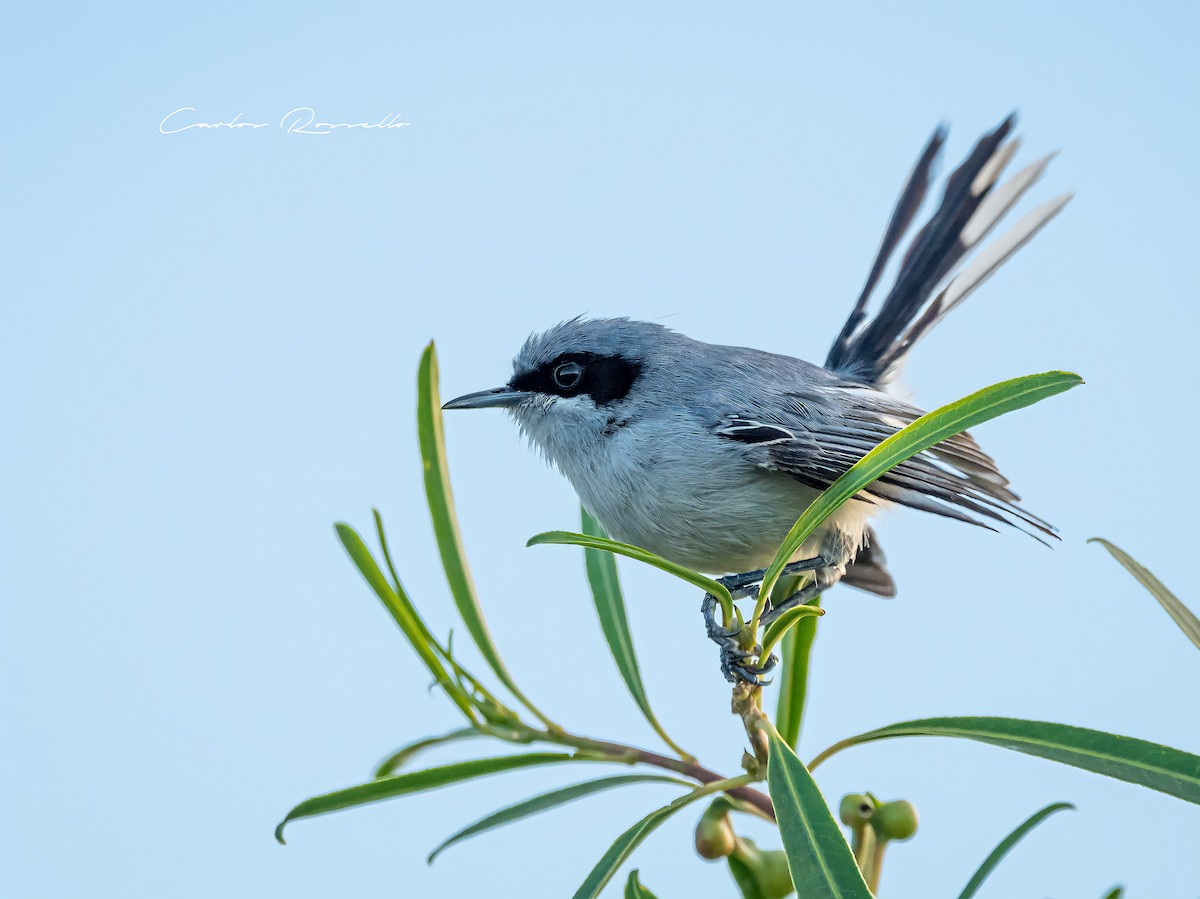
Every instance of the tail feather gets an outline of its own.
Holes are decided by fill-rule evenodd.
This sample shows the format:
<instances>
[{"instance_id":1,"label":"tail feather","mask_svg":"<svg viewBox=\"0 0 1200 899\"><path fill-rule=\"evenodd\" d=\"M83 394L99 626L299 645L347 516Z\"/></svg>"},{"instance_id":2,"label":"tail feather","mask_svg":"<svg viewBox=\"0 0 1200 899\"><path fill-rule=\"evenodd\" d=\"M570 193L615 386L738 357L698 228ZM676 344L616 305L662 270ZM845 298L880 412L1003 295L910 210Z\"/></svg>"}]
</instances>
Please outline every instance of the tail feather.
<instances>
[{"instance_id":1,"label":"tail feather","mask_svg":"<svg viewBox=\"0 0 1200 899\"><path fill-rule=\"evenodd\" d=\"M865 318L868 300L892 255L910 226L928 191L934 165L946 138L946 129L944 125L936 129L916 162L903 187L865 283L853 309L834 343L825 366L832 370L837 367L836 360L848 350L850 338Z\"/></svg>"},{"instance_id":2,"label":"tail feather","mask_svg":"<svg viewBox=\"0 0 1200 899\"><path fill-rule=\"evenodd\" d=\"M996 188L987 195L962 233L962 240L969 248L978 244L995 226L1021 197L1037 182L1057 153L1051 153L1025 167L1000 187ZM1015 140L1007 146L1014 150L1018 147L1019 141Z\"/></svg>"},{"instance_id":3,"label":"tail feather","mask_svg":"<svg viewBox=\"0 0 1200 899\"><path fill-rule=\"evenodd\" d=\"M1072 194L1063 194L1043 203L1018 221L1016 225L980 253L947 287L943 294L944 315L960 303L997 269L1031 239L1043 227L1062 210L1072 197Z\"/></svg>"},{"instance_id":4,"label":"tail feather","mask_svg":"<svg viewBox=\"0 0 1200 899\"><path fill-rule=\"evenodd\" d=\"M1017 140L1008 141L1016 119L1011 115L979 140L968 157L950 176L939 207L912 240L905 253L896 280L874 317L867 321L866 304L888 262L909 226L928 188L932 168L946 135L942 127L935 131L905 184L862 292L826 360L825 368L871 385L885 385L893 376L914 344L1053 218L1071 197L1066 194L1044 204L1020 220L1015 227L985 249L937 292L959 263L994 229L1003 217L1037 181L1053 157L1048 156L1022 169L1003 185L996 185L1019 145Z\"/></svg>"}]
</instances>

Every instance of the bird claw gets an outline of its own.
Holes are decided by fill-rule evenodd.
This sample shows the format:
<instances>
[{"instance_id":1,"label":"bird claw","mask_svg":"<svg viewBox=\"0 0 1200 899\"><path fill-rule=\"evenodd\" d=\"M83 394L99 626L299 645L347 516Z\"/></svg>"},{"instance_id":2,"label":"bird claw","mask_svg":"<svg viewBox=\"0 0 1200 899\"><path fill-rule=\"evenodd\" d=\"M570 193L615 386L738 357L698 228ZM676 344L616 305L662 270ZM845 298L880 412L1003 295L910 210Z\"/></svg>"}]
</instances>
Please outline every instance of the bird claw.
<instances>
[{"instance_id":1,"label":"bird claw","mask_svg":"<svg viewBox=\"0 0 1200 899\"><path fill-rule=\"evenodd\" d=\"M755 686L762 686L769 682L762 680L762 675L770 671L778 662L778 657L772 654L759 666L746 664L747 660L757 658L762 653L762 646L757 643L749 649L744 649L737 639L744 630L744 625L726 629L717 623L715 613L717 600L712 594L706 594L702 606L708 637L719 646L720 670L728 682L735 683L739 680Z\"/></svg>"},{"instance_id":2,"label":"bird claw","mask_svg":"<svg viewBox=\"0 0 1200 899\"><path fill-rule=\"evenodd\" d=\"M710 639L717 641L727 638L733 638L742 632L742 627L724 628L714 625L707 628L707 634Z\"/></svg>"},{"instance_id":3,"label":"bird claw","mask_svg":"<svg viewBox=\"0 0 1200 899\"><path fill-rule=\"evenodd\" d=\"M771 682L762 678L778 664L778 658L773 652L761 666L757 666L742 664L746 659L754 656L754 652L747 652L740 650L728 654L723 647L721 655L721 670L727 681L734 683L740 680L753 686L759 687L767 685Z\"/></svg>"}]
</instances>

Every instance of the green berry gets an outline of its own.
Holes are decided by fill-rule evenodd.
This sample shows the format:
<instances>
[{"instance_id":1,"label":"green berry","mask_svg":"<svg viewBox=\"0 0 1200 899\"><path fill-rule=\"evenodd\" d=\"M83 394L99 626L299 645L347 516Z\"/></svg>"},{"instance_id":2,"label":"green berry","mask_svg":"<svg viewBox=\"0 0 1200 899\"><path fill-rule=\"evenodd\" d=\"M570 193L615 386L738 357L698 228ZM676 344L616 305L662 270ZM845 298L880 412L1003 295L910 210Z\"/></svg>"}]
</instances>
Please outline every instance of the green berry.
<instances>
[{"instance_id":1,"label":"green berry","mask_svg":"<svg viewBox=\"0 0 1200 899\"><path fill-rule=\"evenodd\" d=\"M918 816L915 807L907 800L898 800L881 804L876 809L872 824L882 840L907 840L916 833L918 826Z\"/></svg>"},{"instance_id":2,"label":"green berry","mask_svg":"<svg viewBox=\"0 0 1200 899\"><path fill-rule=\"evenodd\" d=\"M856 829L862 826L871 819L876 810L874 803L868 795L851 793L844 796L841 801L839 811L841 823Z\"/></svg>"}]
</instances>

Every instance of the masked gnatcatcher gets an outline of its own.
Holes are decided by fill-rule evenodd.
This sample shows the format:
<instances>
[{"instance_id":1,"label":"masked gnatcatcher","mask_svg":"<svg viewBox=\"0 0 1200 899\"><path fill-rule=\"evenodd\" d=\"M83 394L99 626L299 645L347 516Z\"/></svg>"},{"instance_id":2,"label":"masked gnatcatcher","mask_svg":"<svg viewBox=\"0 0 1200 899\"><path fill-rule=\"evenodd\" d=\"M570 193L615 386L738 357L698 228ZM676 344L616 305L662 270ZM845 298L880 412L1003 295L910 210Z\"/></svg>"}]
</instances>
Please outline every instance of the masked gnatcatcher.
<instances>
[{"instance_id":1,"label":"masked gnatcatcher","mask_svg":"<svg viewBox=\"0 0 1200 899\"><path fill-rule=\"evenodd\" d=\"M453 399L443 409L506 408L535 446L571 481L584 505L612 537L706 574L734 574L722 580L736 595L751 595L782 539L813 499L875 445L924 413L885 391L912 346L1061 210L1071 196L1064 194L1037 207L966 263L959 265L1038 179L1052 157L1034 162L1001 185L998 180L1017 149L1011 116L982 138L948 180L940 205L907 246L894 282L875 315L867 316L867 301L925 197L946 129L935 130L905 183L864 286L823 367L759 350L701 343L654 323L617 319L573 319L529 338L515 358L513 375L506 386ZM843 506L801 547L786 573L806 575L800 591L769 610L764 622L840 581L882 596L894 596L895 586L868 520L895 503L986 527L1001 521L1037 535L1054 536L1053 527L1018 506L1008 481L970 435L962 433L899 465ZM732 634L716 625L711 597L705 597L705 616L726 676L756 683L774 659L754 667Z\"/></svg>"}]
</instances>

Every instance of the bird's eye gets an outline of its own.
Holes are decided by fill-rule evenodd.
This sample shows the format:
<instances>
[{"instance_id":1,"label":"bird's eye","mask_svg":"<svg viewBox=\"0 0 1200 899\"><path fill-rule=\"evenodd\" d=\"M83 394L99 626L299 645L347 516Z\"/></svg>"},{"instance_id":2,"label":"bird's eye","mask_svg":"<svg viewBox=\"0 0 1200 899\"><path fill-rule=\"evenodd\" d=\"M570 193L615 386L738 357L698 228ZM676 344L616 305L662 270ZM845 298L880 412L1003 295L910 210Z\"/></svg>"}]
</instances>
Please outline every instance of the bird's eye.
<instances>
[{"instance_id":1,"label":"bird's eye","mask_svg":"<svg viewBox=\"0 0 1200 899\"><path fill-rule=\"evenodd\" d=\"M570 389L576 386L579 382L583 372L583 368L579 363L573 362L565 362L554 368L553 375L554 381L561 389Z\"/></svg>"}]
</instances>

